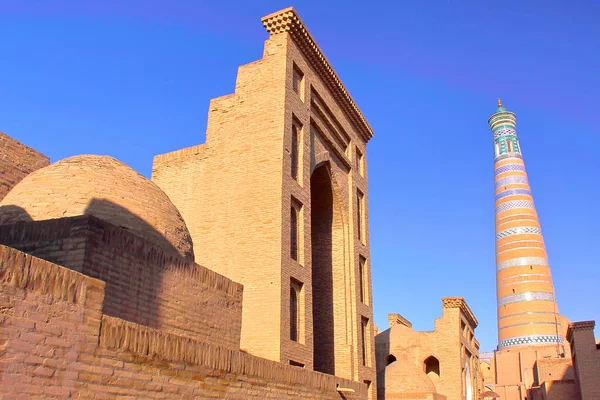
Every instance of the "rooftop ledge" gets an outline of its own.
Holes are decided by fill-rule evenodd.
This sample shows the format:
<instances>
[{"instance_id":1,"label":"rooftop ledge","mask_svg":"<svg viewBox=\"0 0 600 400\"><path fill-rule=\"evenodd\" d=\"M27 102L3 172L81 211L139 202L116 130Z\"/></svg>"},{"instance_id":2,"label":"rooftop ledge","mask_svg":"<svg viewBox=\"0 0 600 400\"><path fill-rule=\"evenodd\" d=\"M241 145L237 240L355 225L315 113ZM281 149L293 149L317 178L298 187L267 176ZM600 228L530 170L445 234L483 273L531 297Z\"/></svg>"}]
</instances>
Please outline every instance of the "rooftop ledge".
<instances>
[{"instance_id":1,"label":"rooftop ledge","mask_svg":"<svg viewBox=\"0 0 600 400\"><path fill-rule=\"evenodd\" d=\"M263 25L269 34L271 36L287 32L297 44L311 65L320 76L338 103L354 125L365 141L369 141L373 136L373 131L363 115L329 62L311 35L293 7L289 7L266 16L261 19Z\"/></svg>"}]
</instances>

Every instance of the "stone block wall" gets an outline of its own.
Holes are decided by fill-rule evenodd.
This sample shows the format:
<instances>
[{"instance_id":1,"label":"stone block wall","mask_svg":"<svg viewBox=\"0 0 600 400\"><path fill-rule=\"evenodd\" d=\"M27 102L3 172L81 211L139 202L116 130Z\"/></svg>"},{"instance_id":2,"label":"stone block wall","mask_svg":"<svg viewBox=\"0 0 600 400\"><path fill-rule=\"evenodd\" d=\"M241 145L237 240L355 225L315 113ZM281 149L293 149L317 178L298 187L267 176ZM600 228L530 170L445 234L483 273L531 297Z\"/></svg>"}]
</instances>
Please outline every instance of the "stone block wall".
<instances>
[{"instance_id":1,"label":"stone block wall","mask_svg":"<svg viewBox=\"0 0 600 400\"><path fill-rule=\"evenodd\" d=\"M37 151L27 146L5 134L0 131L0 202L8 192L20 181L31 172L50 164L49 158Z\"/></svg>"},{"instance_id":2,"label":"stone block wall","mask_svg":"<svg viewBox=\"0 0 600 400\"><path fill-rule=\"evenodd\" d=\"M367 385L251 356L237 350L225 348L146 327L102 314L102 307L105 296L104 282L31 256L0 244L0 348L0 397L4 399L71 398L106 399L141 399L150 398L173 399L200 398L257 399L271 398L284 399L367 399ZM336 389L337 385L355 391L341 396Z\"/></svg>"},{"instance_id":3,"label":"stone block wall","mask_svg":"<svg viewBox=\"0 0 600 400\"><path fill-rule=\"evenodd\" d=\"M104 313L143 325L200 340L209 340L213 343L232 348L239 348L243 289L241 285L199 265L184 259L174 252L169 253L132 233L90 216L52 220L0 226L0 243L14 247L38 257L106 282L106 296L104 302Z\"/></svg>"}]
</instances>

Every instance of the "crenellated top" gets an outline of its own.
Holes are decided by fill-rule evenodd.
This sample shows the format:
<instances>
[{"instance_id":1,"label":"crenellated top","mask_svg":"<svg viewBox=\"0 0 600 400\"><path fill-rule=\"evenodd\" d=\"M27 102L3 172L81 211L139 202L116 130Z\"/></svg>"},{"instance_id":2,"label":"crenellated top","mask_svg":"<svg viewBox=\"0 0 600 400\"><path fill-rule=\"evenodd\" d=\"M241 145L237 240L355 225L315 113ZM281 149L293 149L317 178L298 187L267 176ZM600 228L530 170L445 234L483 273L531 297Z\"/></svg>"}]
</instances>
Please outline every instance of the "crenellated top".
<instances>
[{"instance_id":1,"label":"crenellated top","mask_svg":"<svg viewBox=\"0 0 600 400\"><path fill-rule=\"evenodd\" d=\"M367 143L373 136L373 131L360 110L325 56L309 32L293 7L290 7L266 16L262 18L263 25L271 36L284 33L288 33L296 43L303 53L310 64L320 76L340 106L349 117L362 137Z\"/></svg>"},{"instance_id":2,"label":"crenellated top","mask_svg":"<svg viewBox=\"0 0 600 400\"><path fill-rule=\"evenodd\" d=\"M443 304L443 308L459 308L461 312L462 312L469 323L474 328L476 328L478 324L477 320L470 308L467 304L463 297L446 297L442 299Z\"/></svg>"}]
</instances>

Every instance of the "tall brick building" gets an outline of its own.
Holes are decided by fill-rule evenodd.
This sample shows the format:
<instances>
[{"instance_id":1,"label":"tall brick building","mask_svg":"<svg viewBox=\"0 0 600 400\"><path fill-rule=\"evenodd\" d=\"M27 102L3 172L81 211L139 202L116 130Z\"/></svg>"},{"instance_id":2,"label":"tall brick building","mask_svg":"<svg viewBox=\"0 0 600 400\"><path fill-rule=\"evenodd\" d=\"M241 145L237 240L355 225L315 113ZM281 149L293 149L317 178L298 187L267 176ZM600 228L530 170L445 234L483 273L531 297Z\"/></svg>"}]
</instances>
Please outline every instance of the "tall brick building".
<instances>
[{"instance_id":1,"label":"tall brick building","mask_svg":"<svg viewBox=\"0 0 600 400\"><path fill-rule=\"evenodd\" d=\"M261 60L239 67L235 93L211 100L205 144L157 156L154 161L152 180L165 191L184 217L195 244L196 261L245 285L241 346L251 354L351 379L373 382L374 378L369 240L367 214L367 176L366 145L373 132L329 63L295 12L290 9L262 18L269 35Z\"/></svg>"},{"instance_id":2,"label":"tall brick building","mask_svg":"<svg viewBox=\"0 0 600 400\"><path fill-rule=\"evenodd\" d=\"M374 133L294 9L289 8L262 18L269 35L262 60L240 67L234 93L211 101L205 144L155 157L151 181L111 157L87 155L66 158L50 165L47 157L2 134L2 146L0 193L0 394L25 399L37 394L47 398L193 398L364 399L376 397L368 220L366 144Z\"/></svg>"}]
</instances>

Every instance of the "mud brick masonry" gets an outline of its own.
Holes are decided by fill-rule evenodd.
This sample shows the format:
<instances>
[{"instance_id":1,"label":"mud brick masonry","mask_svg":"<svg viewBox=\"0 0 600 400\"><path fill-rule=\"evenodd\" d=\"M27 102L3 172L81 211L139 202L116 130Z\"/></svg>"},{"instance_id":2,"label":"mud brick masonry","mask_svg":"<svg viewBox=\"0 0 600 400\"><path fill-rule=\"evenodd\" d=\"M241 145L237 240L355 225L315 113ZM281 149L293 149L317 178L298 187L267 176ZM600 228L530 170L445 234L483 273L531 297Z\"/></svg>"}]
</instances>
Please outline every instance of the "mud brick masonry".
<instances>
[{"instance_id":1,"label":"mud brick masonry","mask_svg":"<svg viewBox=\"0 0 600 400\"><path fill-rule=\"evenodd\" d=\"M367 145L374 132L294 9L289 7L261 19L268 34L262 59L239 67L234 93L210 101L205 143L154 157L151 181L109 156L81 155L51 163L47 157L0 132L0 400L45 398L118 399L332 399L476 400L486 391L497 390L502 400L597 400L600 354L593 335L594 321L572 323L558 314L548 262L515 130L516 116L500 105L489 121L495 145L499 345L496 353L481 353L473 332L479 323L462 297L444 297L442 314L432 332L417 332L400 314L389 314L390 328L374 337L369 228Z\"/></svg>"},{"instance_id":2,"label":"mud brick masonry","mask_svg":"<svg viewBox=\"0 0 600 400\"><path fill-rule=\"evenodd\" d=\"M72 157L50 164L47 157L2 134L0 218L0 398L103 398L360 399L375 398L376 391L369 242L366 143L374 134L346 89L294 10L290 7L262 19L269 35L262 60L240 67L234 93L211 101L205 144L155 157L151 181L109 156L84 155Z\"/></svg>"}]
</instances>

